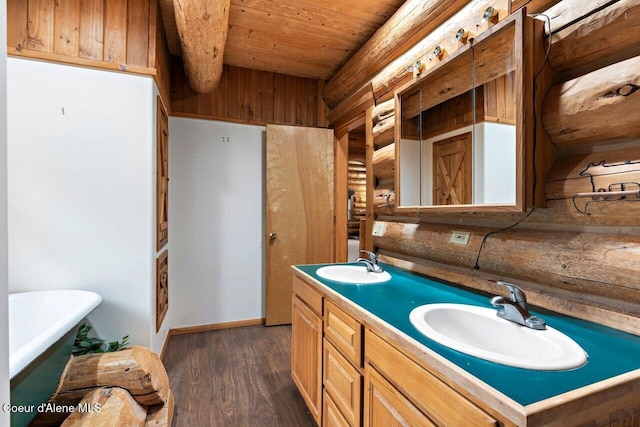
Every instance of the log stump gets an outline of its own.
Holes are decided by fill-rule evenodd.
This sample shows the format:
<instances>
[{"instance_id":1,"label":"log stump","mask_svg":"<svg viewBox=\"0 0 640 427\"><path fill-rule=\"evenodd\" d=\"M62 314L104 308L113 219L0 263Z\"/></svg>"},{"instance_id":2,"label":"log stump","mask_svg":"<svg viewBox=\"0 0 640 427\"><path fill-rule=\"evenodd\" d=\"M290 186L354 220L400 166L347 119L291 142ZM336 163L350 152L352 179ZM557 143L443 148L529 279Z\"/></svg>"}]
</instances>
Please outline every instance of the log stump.
<instances>
[{"instance_id":1,"label":"log stump","mask_svg":"<svg viewBox=\"0 0 640 427\"><path fill-rule=\"evenodd\" d=\"M119 387L127 390L138 403L145 406L165 404L169 395L169 380L165 369L159 357L147 347L133 346L116 352L93 354L71 357L63 372L57 389L50 401L60 405L76 405L92 389L102 387Z\"/></svg>"}]
</instances>

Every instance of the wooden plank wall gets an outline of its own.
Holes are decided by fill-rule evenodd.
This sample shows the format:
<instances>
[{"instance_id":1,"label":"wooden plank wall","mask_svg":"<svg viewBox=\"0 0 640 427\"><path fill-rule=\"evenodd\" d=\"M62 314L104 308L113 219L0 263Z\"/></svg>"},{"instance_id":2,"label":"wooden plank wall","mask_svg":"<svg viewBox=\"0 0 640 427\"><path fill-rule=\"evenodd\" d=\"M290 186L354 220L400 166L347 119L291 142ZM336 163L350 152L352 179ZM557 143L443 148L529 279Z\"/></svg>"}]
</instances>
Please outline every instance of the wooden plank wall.
<instances>
[{"instance_id":1,"label":"wooden plank wall","mask_svg":"<svg viewBox=\"0 0 640 427\"><path fill-rule=\"evenodd\" d=\"M168 94L168 52L159 14L159 6L155 0L7 0L7 50L9 55L103 69L130 72L155 76L164 99Z\"/></svg>"},{"instance_id":2,"label":"wooden plank wall","mask_svg":"<svg viewBox=\"0 0 640 427\"><path fill-rule=\"evenodd\" d=\"M225 64L219 85L211 94L197 94L189 86L180 61L173 60L172 64L171 81L171 105L172 115L264 125L269 124L295 125L313 127L326 127L326 111L320 95L323 81L226 65Z\"/></svg>"},{"instance_id":3,"label":"wooden plank wall","mask_svg":"<svg viewBox=\"0 0 640 427\"><path fill-rule=\"evenodd\" d=\"M154 78L165 106L170 115L170 88L171 78L170 73L171 63L170 59L171 57L167 41L163 20L158 6L158 13L156 13L156 27L155 36L156 40L155 47L155 56L154 60L149 62L154 64L155 71Z\"/></svg>"},{"instance_id":4,"label":"wooden plank wall","mask_svg":"<svg viewBox=\"0 0 640 427\"><path fill-rule=\"evenodd\" d=\"M602 120L585 119L575 131L589 132L589 125L599 130L616 129L616 140L611 140L598 131L591 134L598 136L587 141L565 142L567 132L558 132L553 166L544 183L546 207L537 209L523 222L513 229L489 236L486 240L479 259L479 269L474 268L483 238L489 233L514 224L524 214L506 213L453 213L399 214L395 212L394 143L388 139L390 116L381 121L369 116L374 123L372 145L375 149L370 166L374 175L372 208L382 235L372 237L373 243L384 260L423 273L496 294L503 293L494 283L499 279L515 282L525 288L531 303L640 334L640 279L637 266L640 255L640 198L594 202L588 198L573 199L577 193L612 188L636 189L640 178L640 133L637 126L625 126L625 117L614 114L613 108L636 111L640 92L632 89L639 86L638 73L632 73L621 82L607 77L609 66L613 75L620 76L619 70L631 67L639 57L637 38L640 34L640 9L635 1L623 0L588 5L578 0L534 2L538 11L549 14L555 46L551 48L550 65L540 78L551 82L549 92L556 94L542 106L542 95L536 131L540 136L545 127L540 114L543 109L550 120L563 114L558 108L573 89L582 85L593 91L589 101L596 105ZM564 46L590 46L595 43L611 45L610 49L600 49L600 55L583 60L582 49L569 49ZM471 232L468 246L451 245L449 239L453 230ZM625 21L625 27L634 29L621 38L616 30L618 18ZM582 214L588 201L588 214Z\"/></svg>"}]
</instances>

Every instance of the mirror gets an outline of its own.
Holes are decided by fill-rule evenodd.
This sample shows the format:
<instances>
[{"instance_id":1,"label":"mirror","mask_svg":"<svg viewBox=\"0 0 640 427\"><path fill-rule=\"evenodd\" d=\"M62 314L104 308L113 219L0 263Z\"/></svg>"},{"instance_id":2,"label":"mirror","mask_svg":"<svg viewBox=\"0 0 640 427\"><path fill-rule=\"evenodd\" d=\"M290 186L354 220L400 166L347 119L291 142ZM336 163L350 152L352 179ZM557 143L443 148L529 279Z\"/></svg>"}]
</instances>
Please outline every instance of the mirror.
<instances>
[{"instance_id":1,"label":"mirror","mask_svg":"<svg viewBox=\"0 0 640 427\"><path fill-rule=\"evenodd\" d=\"M516 19L507 19L457 51L408 86L396 93L396 117L400 119L396 134L396 187L398 208L416 209L429 208L472 211L491 210L523 210L524 155L525 111L523 107L525 63L523 49L515 40L523 38Z\"/></svg>"}]
</instances>

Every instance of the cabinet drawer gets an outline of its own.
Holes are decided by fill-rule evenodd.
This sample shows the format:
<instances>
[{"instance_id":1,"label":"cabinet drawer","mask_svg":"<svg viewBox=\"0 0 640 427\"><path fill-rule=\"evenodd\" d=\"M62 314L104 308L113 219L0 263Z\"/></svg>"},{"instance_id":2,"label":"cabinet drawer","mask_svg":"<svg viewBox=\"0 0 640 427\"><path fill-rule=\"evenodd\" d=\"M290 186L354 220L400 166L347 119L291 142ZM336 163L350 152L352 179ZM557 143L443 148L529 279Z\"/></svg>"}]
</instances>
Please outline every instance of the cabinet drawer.
<instances>
[{"instance_id":1,"label":"cabinet drawer","mask_svg":"<svg viewBox=\"0 0 640 427\"><path fill-rule=\"evenodd\" d=\"M325 390L323 397L323 413L322 417L323 423L323 427L352 427L344 417L336 405Z\"/></svg>"},{"instance_id":2,"label":"cabinet drawer","mask_svg":"<svg viewBox=\"0 0 640 427\"><path fill-rule=\"evenodd\" d=\"M294 275L293 278L293 293L296 295L303 301L318 315L322 316L323 312L323 298L321 294L316 291L308 284L305 281Z\"/></svg>"},{"instance_id":3,"label":"cabinet drawer","mask_svg":"<svg viewBox=\"0 0 640 427\"><path fill-rule=\"evenodd\" d=\"M365 350L367 361L383 375L405 396L432 420L439 425L490 426L498 426L497 422L487 414L439 379L372 332L367 329L366 334L366 346Z\"/></svg>"},{"instance_id":4,"label":"cabinet drawer","mask_svg":"<svg viewBox=\"0 0 640 427\"><path fill-rule=\"evenodd\" d=\"M436 427L433 423L378 372L367 364L365 368L365 385L364 426L367 427L408 426L422 427Z\"/></svg>"},{"instance_id":5,"label":"cabinet drawer","mask_svg":"<svg viewBox=\"0 0 640 427\"><path fill-rule=\"evenodd\" d=\"M324 320L324 330L325 336L355 367L362 368L362 325L356 320L329 301L326 301L325 305Z\"/></svg>"},{"instance_id":6,"label":"cabinet drawer","mask_svg":"<svg viewBox=\"0 0 640 427\"><path fill-rule=\"evenodd\" d=\"M331 396L334 402L350 425L355 427L360 425L362 400L362 376L358 370L350 364L345 357L329 342L325 338L324 347L324 386L325 392Z\"/></svg>"}]
</instances>

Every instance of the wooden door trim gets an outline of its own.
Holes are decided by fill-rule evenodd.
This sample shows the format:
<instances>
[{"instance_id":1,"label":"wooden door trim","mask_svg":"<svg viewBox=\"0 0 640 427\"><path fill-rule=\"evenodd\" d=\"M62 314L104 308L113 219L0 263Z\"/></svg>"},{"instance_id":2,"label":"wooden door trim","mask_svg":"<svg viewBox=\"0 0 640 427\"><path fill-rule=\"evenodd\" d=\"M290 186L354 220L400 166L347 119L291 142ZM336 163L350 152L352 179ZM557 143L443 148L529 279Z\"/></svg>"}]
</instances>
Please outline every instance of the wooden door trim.
<instances>
[{"instance_id":1,"label":"wooden door trim","mask_svg":"<svg viewBox=\"0 0 640 427\"><path fill-rule=\"evenodd\" d=\"M347 125L335 131L335 197L334 227L335 239L335 262L346 262L348 257L348 247L347 243L348 235L348 222L347 218L348 204L347 196L348 190L347 173L348 175L349 130Z\"/></svg>"},{"instance_id":2,"label":"wooden door trim","mask_svg":"<svg viewBox=\"0 0 640 427\"><path fill-rule=\"evenodd\" d=\"M348 202L347 198L348 190L348 181L347 177L348 173L349 147L349 132L365 125L365 133L367 122L367 110L347 123L341 126L334 131L335 141L335 164L334 168L335 178L335 217L334 226L335 248L335 262L346 262L348 259L348 222L347 218ZM366 199L369 200L368 194Z\"/></svg>"}]
</instances>

